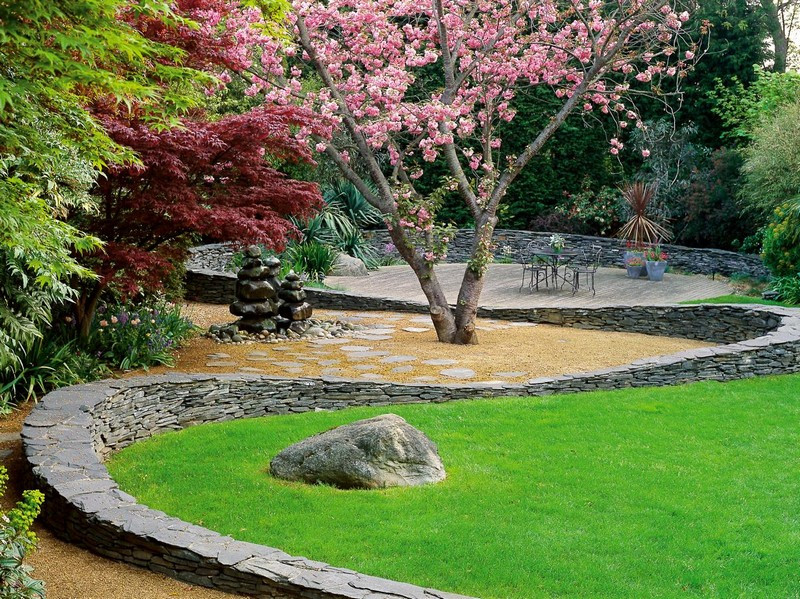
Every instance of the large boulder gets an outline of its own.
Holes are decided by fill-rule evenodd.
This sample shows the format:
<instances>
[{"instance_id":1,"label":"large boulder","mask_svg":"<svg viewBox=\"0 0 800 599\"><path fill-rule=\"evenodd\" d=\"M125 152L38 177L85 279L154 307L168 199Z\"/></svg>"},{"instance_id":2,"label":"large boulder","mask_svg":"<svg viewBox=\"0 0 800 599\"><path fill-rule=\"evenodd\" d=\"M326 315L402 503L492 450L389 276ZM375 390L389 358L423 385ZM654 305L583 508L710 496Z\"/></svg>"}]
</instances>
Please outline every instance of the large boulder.
<instances>
[{"instance_id":1,"label":"large boulder","mask_svg":"<svg viewBox=\"0 0 800 599\"><path fill-rule=\"evenodd\" d=\"M344 253L339 253L332 267L330 274L332 276L368 276L368 271L366 266L362 260Z\"/></svg>"},{"instance_id":2,"label":"large boulder","mask_svg":"<svg viewBox=\"0 0 800 599\"><path fill-rule=\"evenodd\" d=\"M283 450L270 463L270 471L273 476L290 481L332 485L344 489L368 489L398 486L415 486L445 480L446 474L436 446L425 434L410 425L401 417L394 414L386 414L335 428L308 438Z\"/></svg>"}]
</instances>

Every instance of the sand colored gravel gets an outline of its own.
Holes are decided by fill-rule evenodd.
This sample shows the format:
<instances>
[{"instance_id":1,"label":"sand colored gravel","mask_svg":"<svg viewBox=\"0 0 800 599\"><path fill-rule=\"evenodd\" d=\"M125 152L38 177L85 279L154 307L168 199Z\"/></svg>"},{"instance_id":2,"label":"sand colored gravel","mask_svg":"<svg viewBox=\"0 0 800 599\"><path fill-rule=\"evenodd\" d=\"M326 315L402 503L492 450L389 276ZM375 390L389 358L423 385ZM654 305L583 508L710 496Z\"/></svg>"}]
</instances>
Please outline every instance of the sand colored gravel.
<instances>
[{"instance_id":1,"label":"sand colored gravel","mask_svg":"<svg viewBox=\"0 0 800 599\"><path fill-rule=\"evenodd\" d=\"M195 338L179 351L175 370L189 372L250 372L281 376L318 377L322 375L403 382L429 381L443 383L465 381L498 381L521 382L529 378L588 371L625 364L639 358L667 354L689 349L710 346L706 342L629 333L584 330L548 325L523 326L524 324L482 319L478 320L479 345L459 346L439 343L429 319L423 315L382 312L353 313L318 310L313 316L325 319L342 319L369 328L359 331L347 343L331 344L301 340L276 344L262 343L220 344L206 338ZM200 326L233 321L225 306L189 304L185 312ZM463 378L444 376L442 370L473 370L474 376ZM167 368L151 368L152 373L166 372ZM215 359L213 354L228 354ZM425 364L433 359L437 364ZM366 351L347 351L353 348Z\"/></svg>"}]
</instances>

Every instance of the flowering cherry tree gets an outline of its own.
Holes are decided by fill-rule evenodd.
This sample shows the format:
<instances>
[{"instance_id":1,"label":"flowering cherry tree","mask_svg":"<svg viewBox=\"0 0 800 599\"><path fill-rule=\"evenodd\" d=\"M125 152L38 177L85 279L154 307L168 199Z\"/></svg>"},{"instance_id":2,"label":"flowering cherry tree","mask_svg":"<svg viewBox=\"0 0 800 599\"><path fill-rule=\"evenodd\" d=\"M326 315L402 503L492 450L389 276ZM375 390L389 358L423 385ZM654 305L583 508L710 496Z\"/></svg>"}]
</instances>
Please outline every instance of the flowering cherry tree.
<instances>
[{"instance_id":1,"label":"flowering cherry tree","mask_svg":"<svg viewBox=\"0 0 800 599\"><path fill-rule=\"evenodd\" d=\"M628 127L642 127L635 102L637 92L659 97L674 94L700 49L682 28L690 14L669 0L293 0L288 17L290 39L263 37L258 65L250 70L250 94L263 93L268 103L299 104L317 112L325 119L320 133L304 130L299 133L314 143L385 217L396 248L415 273L428 300L431 316L440 341L463 344L477 342L474 323L485 273L492 256L491 249L498 208L511 183L573 111L604 114L620 133ZM445 194L455 191L468 208L475 226L474 245L455 306L451 308L436 276L434 264L444 257L452 232L436 223L436 212ZM515 118L514 100L534 86L548 86L553 92L556 106L545 128L530 132L530 142L518 156L504 152L497 125ZM442 157L449 171L436 192L423 197L414 186L426 165ZM609 151L616 155L623 147L622 134L611 138ZM302 83L311 74L314 84Z\"/></svg>"}]
</instances>

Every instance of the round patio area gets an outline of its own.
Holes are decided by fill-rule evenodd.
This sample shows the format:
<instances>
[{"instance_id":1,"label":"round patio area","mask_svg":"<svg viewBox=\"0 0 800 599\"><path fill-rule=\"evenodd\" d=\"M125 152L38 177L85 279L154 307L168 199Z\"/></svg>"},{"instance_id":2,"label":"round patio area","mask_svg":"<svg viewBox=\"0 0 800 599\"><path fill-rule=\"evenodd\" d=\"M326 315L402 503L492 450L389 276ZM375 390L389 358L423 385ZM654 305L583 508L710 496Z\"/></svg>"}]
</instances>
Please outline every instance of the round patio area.
<instances>
[{"instance_id":1,"label":"round patio area","mask_svg":"<svg viewBox=\"0 0 800 599\"><path fill-rule=\"evenodd\" d=\"M517 308L552 307L602 307L620 305L671 305L685 301L703 299L732 293L733 289L724 281L704 275L687 275L667 273L661 282L628 278L623 268L599 268L595 276L595 296L581 278L581 287L574 296L566 284L562 289L540 287L539 291L528 291L527 278L521 292L522 264L490 264L480 302L482 306ZM415 275L408 265L381 267L365 277L327 277L325 281L329 286L360 295L374 297L386 297L390 295L393 299L424 302L425 299ZM455 302L466 264L437 264L435 271L450 302Z\"/></svg>"}]
</instances>

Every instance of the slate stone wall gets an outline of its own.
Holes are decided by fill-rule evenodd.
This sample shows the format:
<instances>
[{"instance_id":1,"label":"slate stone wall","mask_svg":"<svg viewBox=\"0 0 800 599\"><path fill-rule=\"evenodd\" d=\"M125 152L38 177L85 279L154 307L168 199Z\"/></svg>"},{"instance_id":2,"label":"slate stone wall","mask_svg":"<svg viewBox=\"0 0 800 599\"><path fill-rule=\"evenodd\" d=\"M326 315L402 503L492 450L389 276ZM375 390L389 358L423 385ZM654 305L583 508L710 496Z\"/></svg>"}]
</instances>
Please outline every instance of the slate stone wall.
<instances>
[{"instance_id":1,"label":"slate stone wall","mask_svg":"<svg viewBox=\"0 0 800 599\"><path fill-rule=\"evenodd\" d=\"M225 271L233 254L231 246L224 244L210 244L192 248L185 278L186 299L211 303L229 303L233 300L236 277L234 273ZM670 254L670 266L692 273L729 275L735 273L743 273L756 277L769 276L768 271L758 256L713 249L705 249L671 245L664 245L665 250ZM575 235L564 235L569 248L590 250L593 245L602 247L601 264L610 267L623 265L624 245L617 239ZM505 246L512 248L516 262L521 261L526 246L532 241L537 240L546 243L552 233L509 230L496 230L494 238L496 243L495 256L500 257ZM468 260L474 235L472 230L460 229L456 234L448 250L447 262L462 263ZM372 245L380 251L390 242L387 231L366 231L365 236Z\"/></svg>"},{"instance_id":2,"label":"slate stone wall","mask_svg":"<svg viewBox=\"0 0 800 599\"><path fill-rule=\"evenodd\" d=\"M417 385L332 379L283 379L245 375L164 375L95 383L57 390L44 397L25 422L22 434L25 454L34 483L46 493L47 502L43 517L60 537L104 555L196 584L259 597L390 599L455 599L456 595L369 576L288 554L272 548L237 541L138 504L134 498L120 490L101 461L111 452L158 433L200 423L322 409L333 410L356 406L380 406L510 395L534 396L602 389L667 385L700 380L724 381L762 375L800 372L800 311L790 309L698 306L681 308L683 320L702 317L742 322L725 328L724 335L745 331L758 336L715 347L691 350L588 373L533 379L523 384ZM614 320L644 330L656 321L648 314L623 309ZM580 317L588 323L603 329L609 310ZM568 322L573 316L548 310L548 318Z\"/></svg>"},{"instance_id":3,"label":"slate stone wall","mask_svg":"<svg viewBox=\"0 0 800 599\"><path fill-rule=\"evenodd\" d=\"M693 248L682 246L665 244L661 246L669 255L670 266L692 273L729 275L735 273L744 273L755 277L768 276L769 273L759 256L708 248ZM562 234L568 248L573 249L591 251L593 245L602 247L601 260L602 266L623 266L624 243L618 239L578 235ZM502 257L505 246L512 250L516 262L520 262L526 247L532 241L547 243L553 233L497 229L493 238L496 246L494 252L496 258ZM471 253L474 236L473 229L459 229L448 247L447 262L460 263L467 262ZM373 246L382 251L390 240L387 230L365 231L365 236Z\"/></svg>"}]
</instances>

